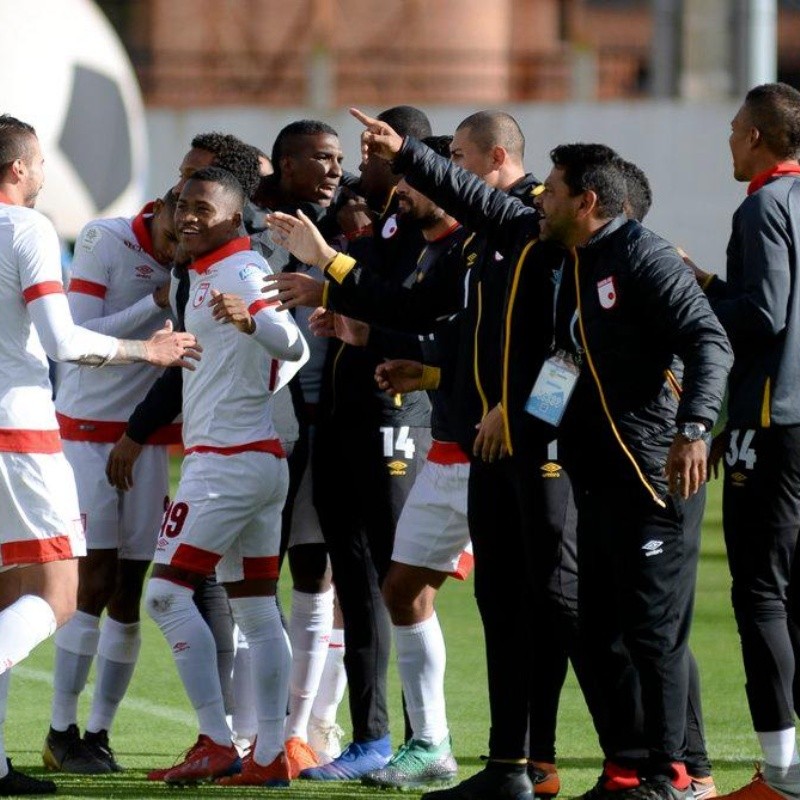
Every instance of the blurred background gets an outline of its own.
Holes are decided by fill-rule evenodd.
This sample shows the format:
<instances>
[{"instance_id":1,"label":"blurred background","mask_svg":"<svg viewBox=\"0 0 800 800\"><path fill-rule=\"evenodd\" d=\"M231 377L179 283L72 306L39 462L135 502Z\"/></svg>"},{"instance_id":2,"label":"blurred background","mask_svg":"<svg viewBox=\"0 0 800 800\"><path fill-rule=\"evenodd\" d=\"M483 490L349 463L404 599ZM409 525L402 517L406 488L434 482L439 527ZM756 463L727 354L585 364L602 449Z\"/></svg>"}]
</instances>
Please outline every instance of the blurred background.
<instances>
[{"instance_id":1,"label":"blurred background","mask_svg":"<svg viewBox=\"0 0 800 800\"><path fill-rule=\"evenodd\" d=\"M542 178L549 169L548 150L565 141L603 141L646 170L654 187L655 204L647 225L690 250L708 269L721 270L731 216L745 189L732 180L727 141L729 124L746 90L756 84L779 79L800 87L800 0L97 0L0 0L0 56L7 79L0 90L0 108L35 124L48 148L48 187L40 205L69 239L90 216L134 212L140 200L162 193L174 180L178 165L194 134L212 129L233 133L269 153L278 130L289 121L309 117L327 120L340 132L348 170L358 170L358 126L345 112L353 104L374 112L402 102L419 106L430 115L436 133L451 133L462 118L480 108L503 108L519 119L527 138L527 167Z\"/></svg>"}]
</instances>

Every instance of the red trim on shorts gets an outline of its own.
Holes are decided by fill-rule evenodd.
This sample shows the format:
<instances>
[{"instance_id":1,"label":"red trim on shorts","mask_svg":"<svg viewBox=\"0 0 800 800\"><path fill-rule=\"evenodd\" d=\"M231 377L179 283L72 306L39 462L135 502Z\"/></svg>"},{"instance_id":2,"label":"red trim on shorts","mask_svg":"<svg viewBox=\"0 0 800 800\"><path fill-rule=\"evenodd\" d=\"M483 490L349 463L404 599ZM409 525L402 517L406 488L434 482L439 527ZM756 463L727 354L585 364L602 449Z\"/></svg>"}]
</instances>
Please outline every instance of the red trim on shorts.
<instances>
[{"instance_id":1,"label":"red trim on shorts","mask_svg":"<svg viewBox=\"0 0 800 800\"><path fill-rule=\"evenodd\" d=\"M144 219L145 215L152 215L154 203L149 201L142 209L136 217L132 221L131 226L138 243L147 254L154 258L152 239L151 233L146 224Z\"/></svg>"},{"instance_id":2,"label":"red trim on shorts","mask_svg":"<svg viewBox=\"0 0 800 800\"><path fill-rule=\"evenodd\" d=\"M248 312L251 316L255 316L259 311L266 308L279 306L279 301L273 300L260 299L253 302L248 308Z\"/></svg>"},{"instance_id":3,"label":"red trim on shorts","mask_svg":"<svg viewBox=\"0 0 800 800\"><path fill-rule=\"evenodd\" d=\"M444 465L461 464L469 464L469 459L458 443L434 440L427 456L427 460L433 463Z\"/></svg>"},{"instance_id":4,"label":"red trim on shorts","mask_svg":"<svg viewBox=\"0 0 800 800\"><path fill-rule=\"evenodd\" d=\"M279 560L278 556L266 556L264 557L243 557L243 575L245 580L254 579L277 579L279 576Z\"/></svg>"},{"instance_id":5,"label":"red trim on shorts","mask_svg":"<svg viewBox=\"0 0 800 800\"><path fill-rule=\"evenodd\" d=\"M221 247L214 250L197 259L190 264L190 268L199 274L203 274L212 266L216 263L236 253L251 250L251 242L248 236L233 239Z\"/></svg>"},{"instance_id":6,"label":"red trim on shorts","mask_svg":"<svg viewBox=\"0 0 800 800\"><path fill-rule=\"evenodd\" d=\"M66 535L60 535L49 538L7 542L0 545L0 561L4 566L42 563L61 560L67 560L73 558L70 538Z\"/></svg>"},{"instance_id":7,"label":"red trim on shorts","mask_svg":"<svg viewBox=\"0 0 800 800\"><path fill-rule=\"evenodd\" d=\"M75 292L93 296L102 299L106 296L107 291L107 287L102 284L84 279L72 278L68 286L68 292Z\"/></svg>"},{"instance_id":8,"label":"red trim on shorts","mask_svg":"<svg viewBox=\"0 0 800 800\"><path fill-rule=\"evenodd\" d=\"M267 439L244 444L231 446L225 446L197 445L186 449L184 454L188 455L194 453L211 453L228 456L248 452L264 452L269 453L279 458L285 458L286 455L279 439Z\"/></svg>"},{"instance_id":9,"label":"red trim on shorts","mask_svg":"<svg viewBox=\"0 0 800 800\"><path fill-rule=\"evenodd\" d=\"M46 295L51 294L62 294L64 290L63 285L60 281L43 281L43 282L32 285L23 290L23 299L27 304Z\"/></svg>"},{"instance_id":10,"label":"red trim on shorts","mask_svg":"<svg viewBox=\"0 0 800 800\"><path fill-rule=\"evenodd\" d=\"M459 580L466 580L474 568L474 555L464 549L460 555L455 570L451 574L452 577Z\"/></svg>"},{"instance_id":11,"label":"red trim on shorts","mask_svg":"<svg viewBox=\"0 0 800 800\"><path fill-rule=\"evenodd\" d=\"M58 430L0 429L0 452L10 452L32 454L52 454L62 452L61 438Z\"/></svg>"},{"instance_id":12,"label":"red trim on shorts","mask_svg":"<svg viewBox=\"0 0 800 800\"><path fill-rule=\"evenodd\" d=\"M100 443L116 443L127 430L127 422L89 420L77 418L73 418L57 412L56 416L60 427L61 438L67 440ZM182 423L173 423L159 428L145 440L145 444L163 446L181 443Z\"/></svg>"},{"instance_id":13,"label":"red trim on shorts","mask_svg":"<svg viewBox=\"0 0 800 800\"><path fill-rule=\"evenodd\" d=\"M204 575L208 575L213 572L217 564L221 560L221 555L212 551L205 550L186 543L180 543L176 549L175 553L170 561L169 566L177 568L185 569L191 572Z\"/></svg>"}]
</instances>

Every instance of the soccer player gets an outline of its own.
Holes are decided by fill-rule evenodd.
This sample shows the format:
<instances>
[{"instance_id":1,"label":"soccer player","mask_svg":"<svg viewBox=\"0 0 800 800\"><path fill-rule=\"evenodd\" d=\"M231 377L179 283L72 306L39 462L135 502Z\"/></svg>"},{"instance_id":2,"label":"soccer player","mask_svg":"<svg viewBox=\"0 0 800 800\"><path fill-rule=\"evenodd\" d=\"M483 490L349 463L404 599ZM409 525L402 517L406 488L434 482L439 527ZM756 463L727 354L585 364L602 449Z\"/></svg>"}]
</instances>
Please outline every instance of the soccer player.
<instances>
[{"instance_id":1,"label":"soccer player","mask_svg":"<svg viewBox=\"0 0 800 800\"><path fill-rule=\"evenodd\" d=\"M89 552L79 563L78 611L57 633L52 718L42 757L50 769L79 773L105 773L120 770L108 742L108 732L131 679L141 644L139 610L143 581L155 547L156 534L169 490L166 444L180 443L180 425L170 426L151 437L135 467L133 488L124 495L108 483L105 466L112 446L124 431L130 414L160 373L146 364L123 371L96 370L80 365L66 365L62 371L56 407L65 453L75 474ZM175 254L174 212L176 196L170 191L163 198L147 205L136 217L96 220L85 227L77 240L68 294L73 320L91 329L115 336L140 336L171 318L168 308L169 268ZM97 681L85 734L81 741L77 720L77 708L95 653L98 657ZM108 613L101 630L100 617L105 609Z\"/></svg>"},{"instance_id":2,"label":"soccer player","mask_svg":"<svg viewBox=\"0 0 800 800\"><path fill-rule=\"evenodd\" d=\"M3 335L0 339L0 370L5 377L0 399L0 508L3 526L0 543L0 706L4 720L10 669L72 616L75 610L78 572L76 558L85 554L85 544L73 474L63 454L48 375L46 354L56 360L101 366L145 361L162 366L173 364L189 367L198 354L192 334L173 333L169 323L146 341L117 339L74 325L62 286L58 238L51 223L33 209L44 179L42 155L34 128L6 114L0 116L0 294L4 302ZM0 790L7 794L30 793L38 784L12 770L4 754L0 752ZM51 792L52 783L46 782L38 788Z\"/></svg>"},{"instance_id":3,"label":"soccer player","mask_svg":"<svg viewBox=\"0 0 800 800\"><path fill-rule=\"evenodd\" d=\"M178 200L175 222L180 244L191 260L185 326L204 341L204 367L186 378L183 389L183 436L186 453L176 497L165 512L158 539L153 572L146 590L146 608L167 639L186 690L198 717L200 735L181 763L169 769L153 771L148 777L179 785L227 775L226 782L238 785L288 785L290 772L282 748L291 656L275 599L282 509L288 485L288 469L271 418L271 399L308 357L308 347L290 315L278 314L260 290L268 264L250 248L250 239L239 235L245 196L240 183L229 171L212 167L196 171L185 185ZM212 569L225 587L235 620L249 644L258 720L258 739L242 765L231 741L215 659L214 639L193 602L193 591Z\"/></svg>"},{"instance_id":4,"label":"soccer player","mask_svg":"<svg viewBox=\"0 0 800 800\"><path fill-rule=\"evenodd\" d=\"M800 226L800 91L781 83L761 85L750 90L731 124L730 145L735 180L747 183L747 196L734 214L727 254L726 280L696 270L713 308L731 339L736 360L730 378L727 425L722 442L724 455L723 525L732 580L732 600L741 642L749 708L763 756L762 768L753 782L728 796L743 800L776 800L800 797L800 768L795 725L799 650L796 625L800 619L800 577L797 572L797 539L800 527Z\"/></svg>"}]
</instances>

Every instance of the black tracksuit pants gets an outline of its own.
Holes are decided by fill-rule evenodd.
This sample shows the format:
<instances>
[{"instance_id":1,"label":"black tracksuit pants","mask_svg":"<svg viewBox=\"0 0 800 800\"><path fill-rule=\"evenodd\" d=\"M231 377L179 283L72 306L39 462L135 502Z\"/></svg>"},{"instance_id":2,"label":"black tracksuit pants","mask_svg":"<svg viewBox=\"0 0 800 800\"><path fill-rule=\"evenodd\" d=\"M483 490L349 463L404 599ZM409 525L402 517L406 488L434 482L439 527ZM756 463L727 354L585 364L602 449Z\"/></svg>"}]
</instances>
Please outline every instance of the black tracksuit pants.
<instances>
[{"instance_id":1,"label":"black tracksuit pants","mask_svg":"<svg viewBox=\"0 0 800 800\"><path fill-rule=\"evenodd\" d=\"M746 678L746 691L754 727L757 732L777 731L793 727L798 695L797 665L800 654L800 578L796 547L800 523L800 426L775 427L754 430L730 429L725 462L725 478L723 500L723 524L732 580L732 600L740 637Z\"/></svg>"}]
</instances>

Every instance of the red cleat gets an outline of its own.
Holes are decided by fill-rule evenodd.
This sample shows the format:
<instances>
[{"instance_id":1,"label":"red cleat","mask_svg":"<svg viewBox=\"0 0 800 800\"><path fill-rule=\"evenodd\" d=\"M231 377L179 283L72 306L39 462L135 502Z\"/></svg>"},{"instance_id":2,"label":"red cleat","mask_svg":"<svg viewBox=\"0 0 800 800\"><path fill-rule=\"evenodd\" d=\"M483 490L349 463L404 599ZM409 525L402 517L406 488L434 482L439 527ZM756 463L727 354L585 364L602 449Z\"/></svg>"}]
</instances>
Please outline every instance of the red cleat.
<instances>
[{"instance_id":1,"label":"red cleat","mask_svg":"<svg viewBox=\"0 0 800 800\"><path fill-rule=\"evenodd\" d=\"M149 780L161 780L172 785L191 784L210 780L237 772L241 769L241 761L234 745L220 745L202 733L195 744L188 750L183 761L168 769L151 771L147 776Z\"/></svg>"},{"instance_id":2,"label":"red cleat","mask_svg":"<svg viewBox=\"0 0 800 800\"><path fill-rule=\"evenodd\" d=\"M270 764L265 766L256 762L251 754L246 755L242 762L241 772L217 780L215 784L223 786L251 786L286 787L290 786L290 774L289 767L284 753L280 753Z\"/></svg>"},{"instance_id":3,"label":"red cleat","mask_svg":"<svg viewBox=\"0 0 800 800\"><path fill-rule=\"evenodd\" d=\"M313 749L309 744L298 737L292 737L285 742L285 749L286 759L288 763L291 778L295 780L304 769L320 766L320 761Z\"/></svg>"}]
</instances>

